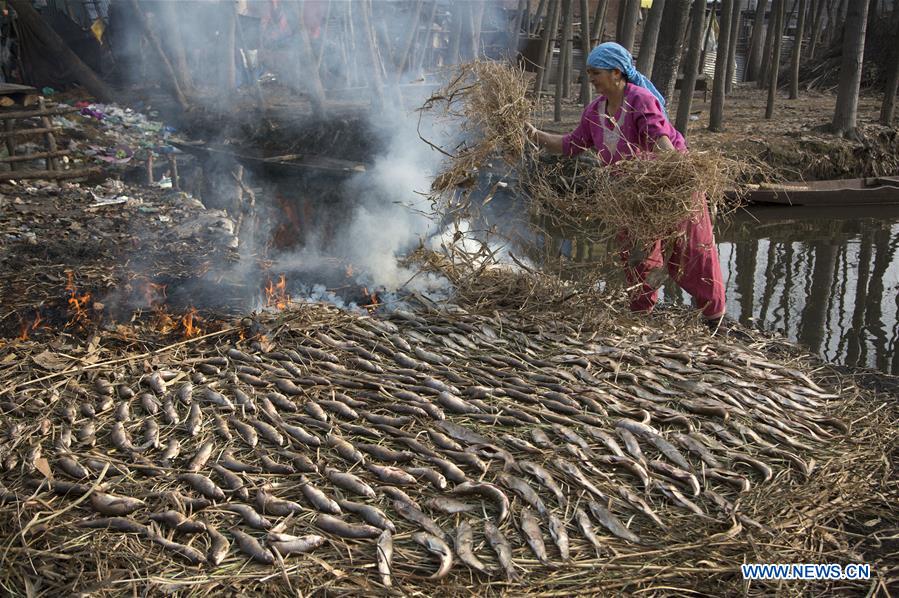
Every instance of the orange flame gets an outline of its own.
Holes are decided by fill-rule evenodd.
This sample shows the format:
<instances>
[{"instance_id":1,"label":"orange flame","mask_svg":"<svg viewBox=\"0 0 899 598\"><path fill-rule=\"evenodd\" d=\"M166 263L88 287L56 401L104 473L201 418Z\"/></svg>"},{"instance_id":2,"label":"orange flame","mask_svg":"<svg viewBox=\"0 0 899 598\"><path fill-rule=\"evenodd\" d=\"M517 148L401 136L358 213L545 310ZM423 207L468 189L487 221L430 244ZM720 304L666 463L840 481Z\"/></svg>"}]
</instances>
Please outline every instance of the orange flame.
<instances>
[{"instance_id":1,"label":"orange flame","mask_svg":"<svg viewBox=\"0 0 899 598\"><path fill-rule=\"evenodd\" d=\"M184 335L187 338L197 337L203 333L203 329L198 325L204 321L198 314L197 310L192 305L188 312L183 315L181 319L181 323Z\"/></svg>"},{"instance_id":2,"label":"orange flame","mask_svg":"<svg viewBox=\"0 0 899 598\"><path fill-rule=\"evenodd\" d=\"M30 332L36 330L42 321L41 317L40 312L35 312L35 317L33 322L29 325L23 319L21 326L20 335L16 338L23 341L29 339Z\"/></svg>"},{"instance_id":3,"label":"orange flame","mask_svg":"<svg viewBox=\"0 0 899 598\"><path fill-rule=\"evenodd\" d=\"M366 302L361 307L368 309L370 311L372 311L380 305L381 301L379 296L376 291L371 292L370 293L366 286L362 288L364 298Z\"/></svg>"},{"instance_id":4,"label":"orange flame","mask_svg":"<svg viewBox=\"0 0 899 598\"><path fill-rule=\"evenodd\" d=\"M290 297L286 291L286 276L281 274L277 283L275 283L270 279L266 285L264 290L266 295L265 302L266 307L273 307L280 310L285 309L288 305L290 301Z\"/></svg>"},{"instance_id":5,"label":"orange flame","mask_svg":"<svg viewBox=\"0 0 899 598\"><path fill-rule=\"evenodd\" d=\"M77 322L87 321L90 317L86 307L90 301L91 297L90 293L83 294L79 294L74 283L74 273L71 271L66 271L67 281L65 291L70 295L67 299L69 307L69 313L71 317L67 325L71 325Z\"/></svg>"}]
</instances>

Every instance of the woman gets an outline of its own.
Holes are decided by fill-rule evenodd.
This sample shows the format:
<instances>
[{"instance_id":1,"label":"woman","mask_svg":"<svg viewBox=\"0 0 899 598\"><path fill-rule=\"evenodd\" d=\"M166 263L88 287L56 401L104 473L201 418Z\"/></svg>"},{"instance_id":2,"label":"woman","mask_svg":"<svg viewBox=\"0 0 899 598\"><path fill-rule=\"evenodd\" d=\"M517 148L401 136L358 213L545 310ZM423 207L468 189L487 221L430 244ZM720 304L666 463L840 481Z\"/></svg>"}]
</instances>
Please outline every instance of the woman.
<instances>
[{"instance_id":1,"label":"woman","mask_svg":"<svg viewBox=\"0 0 899 598\"><path fill-rule=\"evenodd\" d=\"M607 42L594 48L587 59L587 75L599 95L583 112L579 126L571 133L559 135L541 131L528 124L529 135L536 144L552 152L572 156L589 149L595 150L602 161L608 165L642 152L673 151L685 152L687 148L684 138L667 119L664 99L650 81L635 69L631 54L617 43ZM713 328L719 324L725 313L725 291L712 227L705 198L697 197L702 203L702 211L680 226L682 234L676 238L667 266L670 277L692 296L695 305ZM658 293L647 281L647 274L664 265L662 241L658 240L642 251L634 249L627 241L626 231L619 238L623 242L621 254L629 284L636 288L631 301L631 310L650 313L657 301Z\"/></svg>"}]
</instances>

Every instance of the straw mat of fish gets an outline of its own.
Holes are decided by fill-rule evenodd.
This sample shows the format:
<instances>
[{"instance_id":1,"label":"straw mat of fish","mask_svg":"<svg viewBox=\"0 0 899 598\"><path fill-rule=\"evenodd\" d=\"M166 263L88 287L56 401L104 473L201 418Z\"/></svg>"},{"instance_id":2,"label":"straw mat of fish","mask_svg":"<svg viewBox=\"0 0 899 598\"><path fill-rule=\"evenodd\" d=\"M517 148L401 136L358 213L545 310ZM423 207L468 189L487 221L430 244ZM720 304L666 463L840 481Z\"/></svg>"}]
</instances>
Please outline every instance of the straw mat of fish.
<instances>
[{"instance_id":1,"label":"straw mat of fish","mask_svg":"<svg viewBox=\"0 0 899 598\"><path fill-rule=\"evenodd\" d=\"M896 484L890 460L897 433L895 403L882 402L803 354L772 354L767 343L716 337L680 318L578 318L547 303L541 318L508 298L501 312L483 296L476 302L366 318L314 303L240 322L208 336L144 350L102 334L89 344L63 338L49 345L25 342L4 347L0 362L0 587L9 594L239 593L460 594L566 595L625 592L734 594L859 592L896 581L895 549L877 535L896 523ZM859 562L873 563L874 580L804 583L800 588L741 581L741 562ZM527 289L526 275L494 273L494 285ZM580 294L569 301L602 306L604 298Z\"/></svg>"}]
</instances>

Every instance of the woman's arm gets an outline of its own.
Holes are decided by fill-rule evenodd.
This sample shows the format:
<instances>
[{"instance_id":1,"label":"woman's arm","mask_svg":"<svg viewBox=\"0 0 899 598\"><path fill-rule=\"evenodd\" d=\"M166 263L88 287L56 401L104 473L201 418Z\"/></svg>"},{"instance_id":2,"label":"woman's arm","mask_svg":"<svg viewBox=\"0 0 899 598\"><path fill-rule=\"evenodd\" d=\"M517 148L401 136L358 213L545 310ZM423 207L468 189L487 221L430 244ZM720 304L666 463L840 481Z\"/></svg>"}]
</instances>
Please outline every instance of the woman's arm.
<instances>
[{"instance_id":1,"label":"woman's arm","mask_svg":"<svg viewBox=\"0 0 899 598\"><path fill-rule=\"evenodd\" d=\"M675 148L672 143L670 139L667 135L663 135L656 140L655 147L655 151L675 151Z\"/></svg>"},{"instance_id":2,"label":"woman's arm","mask_svg":"<svg viewBox=\"0 0 899 598\"><path fill-rule=\"evenodd\" d=\"M563 153L563 141L564 135L560 134L553 134L536 129L532 124L528 123L527 135L539 147L548 150L550 153L559 154Z\"/></svg>"}]
</instances>

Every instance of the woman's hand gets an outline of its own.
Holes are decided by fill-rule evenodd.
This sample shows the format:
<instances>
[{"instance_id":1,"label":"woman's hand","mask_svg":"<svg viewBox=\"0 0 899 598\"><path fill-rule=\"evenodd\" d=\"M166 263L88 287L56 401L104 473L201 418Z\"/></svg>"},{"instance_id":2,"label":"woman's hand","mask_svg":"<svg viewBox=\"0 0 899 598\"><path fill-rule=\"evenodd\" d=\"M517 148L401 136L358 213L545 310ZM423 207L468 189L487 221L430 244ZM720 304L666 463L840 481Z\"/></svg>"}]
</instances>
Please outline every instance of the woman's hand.
<instances>
[{"instance_id":1,"label":"woman's hand","mask_svg":"<svg viewBox=\"0 0 899 598\"><path fill-rule=\"evenodd\" d=\"M525 122L525 133L527 137L536 147L546 149L551 153L558 154L562 153L563 147L563 135L554 134L545 132L538 129L529 122Z\"/></svg>"},{"instance_id":2,"label":"woman's hand","mask_svg":"<svg viewBox=\"0 0 899 598\"><path fill-rule=\"evenodd\" d=\"M539 135L540 131L530 122L526 122L524 126L526 136L529 140L538 145Z\"/></svg>"}]
</instances>

